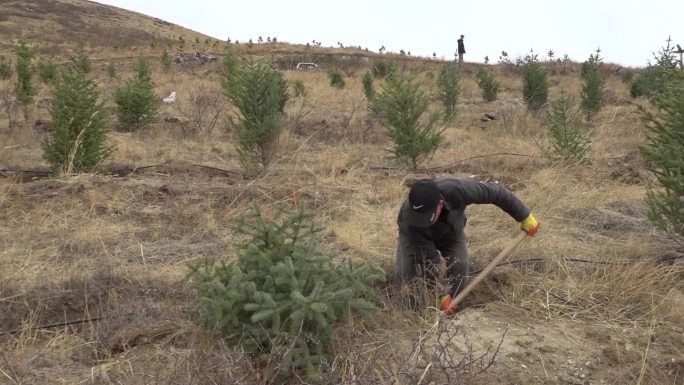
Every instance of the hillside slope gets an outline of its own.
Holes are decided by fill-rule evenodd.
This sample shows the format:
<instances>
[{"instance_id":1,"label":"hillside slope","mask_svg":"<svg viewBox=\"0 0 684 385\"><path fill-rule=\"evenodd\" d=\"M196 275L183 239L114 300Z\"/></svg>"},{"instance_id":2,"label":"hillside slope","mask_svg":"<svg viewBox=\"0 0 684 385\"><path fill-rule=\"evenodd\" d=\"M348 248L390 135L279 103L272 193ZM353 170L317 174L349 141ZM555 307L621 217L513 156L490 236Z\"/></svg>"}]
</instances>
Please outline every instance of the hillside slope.
<instances>
[{"instance_id":1,"label":"hillside slope","mask_svg":"<svg viewBox=\"0 0 684 385\"><path fill-rule=\"evenodd\" d=\"M221 56L228 48L236 54L277 57L289 67L294 67L298 61L315 61L325 65L342 61L367 64L370 58L392 56L396 61L420 64L422 58L393 54L382 55L355 47L334 48L330 47L312 47L307 45L284 42L256 44L249 45L244 41L239 44L231 44L157 18L115 7L84 0L7 0L0 3L0 33L4 38L0 43L0 56L12 56L17 41L20 37L27 38L40 57L54 57L59 61L67 60L82 46L93 61L121 61L139 56L158 57L162 49L166 48L173 52L182 52L192 54L199 51Z\"/></svg>"},{"instance_id":2,"label":"hillside slope","mask_svg":"<svg viewBox=\"0 0 684 385\"><path fill-rule=\"evenodd\" d=\"M12 48L19 37L27 38L36 45L39 53L60 56L68 54L82 44L88 52L96 55L119 56L124 54L124 50L134 47L166 46L170 43L179 43L183 39L187 45L214 44L215 39L199 33L159 19L123 9L84 0L9 0L0 2L0 33L4 38L0 43L0 54L7 54Z\"/></svg>"}]
</instances>

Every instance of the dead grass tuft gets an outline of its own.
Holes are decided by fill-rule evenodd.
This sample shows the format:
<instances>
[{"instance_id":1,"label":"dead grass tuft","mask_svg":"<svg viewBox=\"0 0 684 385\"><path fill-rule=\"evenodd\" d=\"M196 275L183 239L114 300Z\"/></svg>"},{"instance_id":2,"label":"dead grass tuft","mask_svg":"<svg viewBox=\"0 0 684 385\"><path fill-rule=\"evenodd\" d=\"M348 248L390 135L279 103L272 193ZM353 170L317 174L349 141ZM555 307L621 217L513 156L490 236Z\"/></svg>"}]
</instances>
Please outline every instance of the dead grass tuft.
<instances>
[{"instance_id":1,"label":"dead grass tuft","mask_svg":"<svg viewBox=\"0 0 684 385\"><path fill-rule=\"evenodd\" d=\"M576 319L594 320L599 319L618 324L635 323L646 325L653 321L675 325L683 320L676 307L681 300L680 296L683 288L681 280L684 269L681 264L669 265L658 264L654 261L629 263L613 261L604 261L596 264L577 262L559 257L546 260L541 271L525 270L524 280L517 279L518 285L513 285L502 293L508 301L553 317L561 316Z\"/></svg>"}]
</instances>

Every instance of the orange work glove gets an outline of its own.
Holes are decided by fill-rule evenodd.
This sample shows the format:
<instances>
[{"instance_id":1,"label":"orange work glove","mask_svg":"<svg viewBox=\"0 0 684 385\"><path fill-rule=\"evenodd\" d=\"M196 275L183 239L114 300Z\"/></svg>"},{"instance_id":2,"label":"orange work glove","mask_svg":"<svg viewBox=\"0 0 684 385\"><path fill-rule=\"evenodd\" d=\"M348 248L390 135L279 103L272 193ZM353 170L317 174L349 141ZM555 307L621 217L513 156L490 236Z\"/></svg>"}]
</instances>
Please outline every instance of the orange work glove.
<instances>
[{"instance_id":1,"label":"orange work glove","mask_svg":"<svg viewBox=\"0 0 684 385\"><path fill-rule=\"evenodd\" d=\"M537 233L539 228L539 224L535 218L531 213L530 215L521 222L521 230L526 232L529 236L535 236Z\"/></svg>"},{"instance_id":2,"label":"orange work glove","mask_svg":"<svg viewBox=\"0 0 684 385\"><path fill-rule=\"evenodd\" d=\"M457 313L459 309L458 310L458 306L452 307L454 308L449 308L449 307L451 303L452 299L451 295L448 294L441 297L440 300L439 307L440 305L440 310L444 311L447 315L451 315Z\"/></svg>"}]
</instances>

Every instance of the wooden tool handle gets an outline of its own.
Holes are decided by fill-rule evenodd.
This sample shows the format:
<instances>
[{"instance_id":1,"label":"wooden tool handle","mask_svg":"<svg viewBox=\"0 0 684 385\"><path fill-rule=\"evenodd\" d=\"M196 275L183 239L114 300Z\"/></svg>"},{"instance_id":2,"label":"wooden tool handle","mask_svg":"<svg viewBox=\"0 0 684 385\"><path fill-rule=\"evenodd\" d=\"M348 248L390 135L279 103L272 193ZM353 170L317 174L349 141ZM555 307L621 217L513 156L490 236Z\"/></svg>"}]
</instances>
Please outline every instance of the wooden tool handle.
<instances>
[{"instance_id":1,"label":"wooden tool handle","mask_svg":"<svg viewBox=\"0 0 684 385\"><path fill-rule=\"evenodd\" d=\"M447 312L455 307L491 272L501 260L508 256L526 237L528 233L521 232L517 237L510 241L504 249L474 278L451 302L447 310Z\"/></svg>"}]
</instances>

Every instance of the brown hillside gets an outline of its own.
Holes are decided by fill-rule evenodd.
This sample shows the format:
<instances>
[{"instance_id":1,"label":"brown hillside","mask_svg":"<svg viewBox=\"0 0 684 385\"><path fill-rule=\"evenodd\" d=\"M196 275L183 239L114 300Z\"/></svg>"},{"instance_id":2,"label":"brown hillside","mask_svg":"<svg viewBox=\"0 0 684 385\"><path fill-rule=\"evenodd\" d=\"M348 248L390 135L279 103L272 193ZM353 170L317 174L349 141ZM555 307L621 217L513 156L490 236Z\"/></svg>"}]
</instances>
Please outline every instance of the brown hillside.
<instances>
[{"instance_id":1,"label":"brown hillside","mask_svg":"<svg viewBox=\"0 0 684 385\"><path fill-rule=\"evenodd\" d=\"M153 44L159 47L174 43L178 46L181 36L189 48L196 46L213 44L215 39L159 19L114 7L84 0L8 0L0 3L0 33L3 37L0 47L0 53L6 53L12 49L15 40L21 37L27 38L34 43L41 54L60 56L68 55L82 44L89 52L106 55L107 58L130 55L130 50L135 48L147 49Z\"/></svg>"},{"instance_id":2,"label":"brown hillside","mask_svg":"<svg viewBox=\"0 0 684 385\"><path fill-rule=\"evenodd\" d=\"M93 60L119 61L139 56L157 57L164 47L173 52L191 53L200 52L221 56L229 47L233 52L243 55L271 56L277 59L282 67L293 67L300 61L342 66L343 70L350 67L358 68L368 64L368 59L383 56L354 47L341 48L319 47L308 47L303 44L291 44L286 42L255 44L249 48L244 40L240 45L230 44L160 19L119 8L84 0L8 0L0 3L0 35L4 36L0 44L0 55L12 56L16 42L20 37L27 38L39 55L65 61L82 46ZM389 54L400 62L420 63L421 59Z\"/></svg>"}]
</instances>

